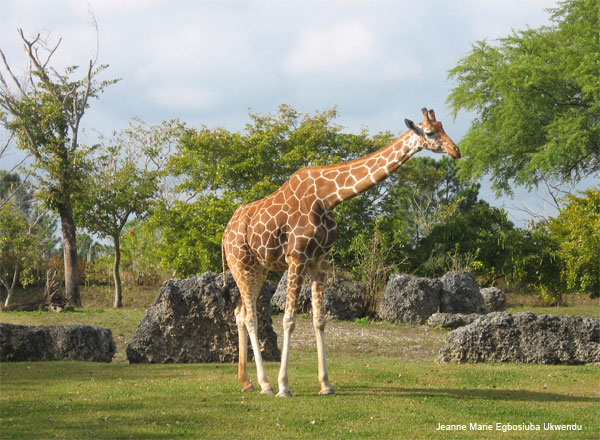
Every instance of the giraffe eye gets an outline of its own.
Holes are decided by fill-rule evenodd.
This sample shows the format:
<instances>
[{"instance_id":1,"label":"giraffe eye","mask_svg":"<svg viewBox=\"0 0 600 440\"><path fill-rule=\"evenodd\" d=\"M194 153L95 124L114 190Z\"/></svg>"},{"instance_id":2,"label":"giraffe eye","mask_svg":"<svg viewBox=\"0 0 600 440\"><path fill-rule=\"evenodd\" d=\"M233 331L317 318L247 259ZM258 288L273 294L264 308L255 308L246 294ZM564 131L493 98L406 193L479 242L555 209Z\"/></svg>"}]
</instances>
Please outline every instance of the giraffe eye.
<instances>
[{"instance_id":1,"label":"giraffe eye","mask_svg":"<svg viewBox=\"0 0 600 440\"><path fill-rule=\"evenodd\" d=\"M434 132L425 132L426 135L431 138L435 136L436 133Z\"/></svg>"}]
</instances>

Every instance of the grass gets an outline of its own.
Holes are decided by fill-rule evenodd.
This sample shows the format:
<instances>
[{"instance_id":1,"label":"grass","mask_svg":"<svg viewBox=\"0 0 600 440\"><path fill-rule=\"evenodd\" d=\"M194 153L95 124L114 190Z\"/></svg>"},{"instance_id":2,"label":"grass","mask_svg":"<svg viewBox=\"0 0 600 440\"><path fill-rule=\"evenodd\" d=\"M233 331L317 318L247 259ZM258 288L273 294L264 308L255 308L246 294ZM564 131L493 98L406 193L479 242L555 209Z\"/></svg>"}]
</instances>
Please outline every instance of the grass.
<instances>
[{"instance_id":1,"label":"grass","mask_svg":"<svg viewBox=\"0 0 600 440\"><path fill-rule=\"evenodd\" d=\"M327 438L482 438L479 431L441 433L436 431L437 424L514 424L531 423L580 424L582 431L568 433L544 431L527 436L531 438L596 438L600 437L597 388L598 370L593 366L548 366L505 364L441 365L425 361L420 362L400 361L384 357L357 358L331 353L330 370L337 395L319 397L313 356L297 353L291 356L290 378L295 397L287 400L253 393L241 394L235 378L236 368L234 364L162 365L108 365L76 362L24 363L3 365L0 374L2 380L1 413L3 438L246 438L264 439ZM493 431L488 438L524 438L521 432L505 433ZM276 377L278 364L268 362L267 371L271 378Z\"/></svg>"},{"instance_id":2,"label":"grass","mask_svg":"<svg viewBox=\"0 0 600 440\"><path fill-rule=\"evenodd\" d=\"M295 439L300 438L455 439L470 438L515 439L519 438L594 439L600 437L600 422L598 382L600 375L597 365L569 366L510 364L437 364L432 360L445 338L446 332L423 327L374 322L329 322L326 332L330 377L337 394L333 396L318 396L319 385L316 379L316 359L310 317L300 317L293 336L289 373L293 399L283 399L251 393L240 394L235 364L196 364L128 365L123 350L157 292L142 292L143 299L131 300L131 306L120 310L106 309L98 292L92 298L83 290L85 309L60 314L33 312L0 313L0 321L24 324L59 324L83 323L111 328L117 344L117 355L112 364L69 362L0 363L0 439L91 438L117 439L210 438ZM493 431L436 431L437 424L492 424ZM496 424L540 425L541 431L496 431ZM544 431L546 423L582 425L582 431ZM275 386L279 364L267 363L267 374ZM598 316L593 303L581 305L583 312ZM570 307L553 308L556 314L566 314ZM538 306L523 304L524 308L540 314ZM280 330L280 318L275 318L274 328ZM511 312L519 307L509 301Z\"/></svg>"},{"instance_id":3,"label":"grass","mask_svg":"<svg viewBox=\"0 0 600 440\"><path fill-rule=\"evenodd\" d=\"M587 296L569 295L564 296L562 305L552 306L543 304L536 296L522 294L512 293L507 295L507 310L511 313L517 313L531 311L537 314L547 314L569 316L576 316L600 318L600 299Z\"/></svg>"}]
</instances>

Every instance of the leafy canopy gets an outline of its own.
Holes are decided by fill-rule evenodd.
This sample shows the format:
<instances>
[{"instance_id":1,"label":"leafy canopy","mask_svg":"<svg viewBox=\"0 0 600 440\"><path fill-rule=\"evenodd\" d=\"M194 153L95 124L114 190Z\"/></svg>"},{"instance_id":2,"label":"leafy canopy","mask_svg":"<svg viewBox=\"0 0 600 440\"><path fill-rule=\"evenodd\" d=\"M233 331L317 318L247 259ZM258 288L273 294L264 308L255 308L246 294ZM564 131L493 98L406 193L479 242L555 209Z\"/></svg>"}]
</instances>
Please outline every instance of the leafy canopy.
<instances>
[{"instance_id":1,"label":"leafy canopy","mask_svg":"<svg viewBox=\"0 0 600 440\"><path fill-rule=\"evenodd\" d=\"M462 177L477 178L489 173L495 190L499 193L511 193L511 181L531 188L543 179L558 182L576 182L585 177L600 171L600 70L599 13L597 0L566 0L552 11L553 26L517 31L493 44L483 41L474 42L471 52L459 61L448 75L456 84L447 100L456 116L459 110L473 111L476 115L468 132L461 142L461 151L465 159L460 163Z\"/></svg>"},{"instance_id":2,"label":"leafy canopy","mask_svg":"<svg viewBox=\"0 0 600 440\"><path fill-rule=\"evenodd\" d=\"M549 227L551 234L559 244L557 253L562 262L562 268L561 275L569 289L581 293L591 293L597 296L600 291L599 269L600 265L600 189L589 189L583 193L583 197L567 196L567 206L558 217L549 221Z\"/></svg>"}]
</instances>

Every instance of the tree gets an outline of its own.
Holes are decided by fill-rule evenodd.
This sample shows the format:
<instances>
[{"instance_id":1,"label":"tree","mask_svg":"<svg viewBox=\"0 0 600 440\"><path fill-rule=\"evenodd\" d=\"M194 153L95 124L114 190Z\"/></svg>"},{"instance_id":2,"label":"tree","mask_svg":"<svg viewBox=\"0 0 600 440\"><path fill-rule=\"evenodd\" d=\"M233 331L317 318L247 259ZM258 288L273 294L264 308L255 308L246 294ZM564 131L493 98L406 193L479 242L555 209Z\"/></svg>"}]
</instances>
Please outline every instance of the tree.
<instances>
[{"instance_id":1,"label":"tree","mask_svg":"<svg viewBox=\"0 0 600 440\"><path fill-rule=\"evenodd\" d=\"M382 240L381 235L376 226L370 239L363 234L356 235L351 245L351 250L355 253L356 257L355 261L352 267L352 273L355 280L360 282L364 290L363 306L367 316L371 317L375 317L377 313L377 306L381 298L379 295L385 287L389 275L399 266L398 262L392 263L388 263L388 254L390 250Z\"/></svg>"},{"instance_id":2,"label":"tree","mask_svg":"<svg viewBox=\"0 0 600 440\"><path fill-rule=\"evenodd\" d=\"M536 292L542 301L549 304L560 304L566 287L560 276L562 263L558 255L559 244L555 238L550 235L547 221L541 221L526 230L522 229L517 229L511 233L511 237L507 245L506 253L508 257L504 272L506 285L513 287Z\"/></svg>"},{"instance_id":3,"label":"tree","mask_svg":"<svg viewBox=\"0 0 600 440\"><path fill-rule=\"evenodd\" d=\"M175 201L170 207L158 206L149 221L157 229L161 231L158 254L163 267L173 271L178 277L193 275L207 270L220 271L222 266L221 253L221 238L225 227L235 209L236 205L230 198L219 198L213 195L201 195L191 202Z\"/></svg>"},{"instance_id":4,"label":"tree","mask_svg":"<svg viewBox=\"0 0 600 440\"><path fill-rule=\"evenodd\" d=\"M568 288L579 293L589 293L597 297L600 292L599 270L600 266L600 191L596 189L589 189L583 193L583 197L571 196L566 197L567 205L557 218L551 220L548 225L551 235L558 243L557 255L561 259L562 265L561 275Z\"/></svg>"},{"instance_id":5,"label":"tree","mask_svg":"<svg viewBox=\"0 0 600 440\"><path fill-rule=\"evenodd\" d=\"M462 183L457 179L457 162L447 157L437 160L426 156L413 158L402 167L392 176L393 184L385 197L383 210L395 220L396 238L400 239L401 234L405 235L405 240L414 245L428 234L438 221L440 213L446 205L461 196L461 206L463 210L473 205L477 199L478 191L478 184Z\"/></svg>"},{"instance_id":6,"label":"tree","mask_svg":"<svg viewBox=\"0 0 600 440\"><path fill-rule=\"evenodd\" d=\"M488 173L497 192L511 193L511 182L532 187L545 180L554 184L576 183L583 178L600 171L600 52L598 3L594 0L564 0L552 13L553 26L517 31L493 44L483 41L474 42L470 53L459 61L448 76L457 83L447 99L455 116L461 109L474 112L476 116L461 143L461 151L464 157L460 164L462 177L478 178Z\"/></svg>"},{"instance_id":7,"label":"tree","mask_svg":"<svg viewBox=\"0 0 600 440\"><path fill-rule=\"evenodd\" d=\"M409 257L413 268L417 272L427 276L438 276L450 270L459 268L473 270L484 278L484 284L488 285L505 273L510 259L509 248L513 237L514 225L508 220L506 212L502 209L491 207L486 201L479 201L469 210L461 213L457 208L448 210L425 238L419 242Z\"/></svg>"},{"instance_id":8,"label":"tree","mask_svg":"<svg viewBox=\"0 0 600 440\"><path fill-rule=\"evenodd\" d=\"M129 271L136 285L150 285L155 286L160 280L161 273L160 268L160 261L157 249L157 244L160 239L160 234L158 230L152 227L148 221L143 221L140 219L134 219L128 223L123 231L123 237L121 242L122 248L122 258L123 268Z\"/></svg>"},{"instance_id":9,"label":"tree","mask_svg":"<svg viewBox=\"0 0 600 440\"><path fill-rule=\"evenodd\" d=\"M5 306L9 305L15 288L19 283L23 286L39 281L40 275L43 271L44 261L52 250L56 243L54 239L55 220L35 202L27 184L16 174L0 170L0 225L0 282L7 291Z\"/></svg>"},{"instance_id":10,"label":"tree","mask_svg":"<svg viewBox=\"0 0 600 440\"><path fill-rule=\"evenodd\" d=\"M34 238L29 225L14 203L9 202L0 206L0 282L7 291L7 296L5 300L5 306L8 306L12 298L14 290L20 279L21 272L24 267L26 262L34 256L35 244Z\"/></svg>"},{"instance_id":11,"label":"tree","mask_svg":"<svg viewBox=\"0 0 600 440\"><path fill-rule=\"evenodd\" d=\"M36 178L38 182L36 195L50 209L60 216L63 241L66 297L71 305L81 306L77 260L76 227L73 217L74 199L87 170L86 156L90 150L80 145L78 136L81 121L88 106L90 98L96 97L115 80L98 82L97 77L108 66L104 65L96 66L96 60L90 60L82 79L72 79L78 66L68 66L61 74L49 64L61 41L51 45L38 33L32 40L26 37L20 28L19 34L24 46L29 64L25 77L21 79L14 74L4 54L0 49L4 69L0 74L0 120L9 131L15 133L18 147L31 154Z\"/></svg>"},{"instance_id":12,"label":"tree","mask_svg":"<svg viewBox=\"0 0 600 440\"><path fill-rule=\"evenodd\" d=\"M87 177L80 196L81 200L77 208L77 216L88 229L112 240L114 245L114 258L113 273L115 285L114 308L122 307L122 286L120 274L121 254L121 235L126 224L132 217L143 218L148 214L158 189L159 168L163 163L161 156L165 140L171 137L165 135L164 125L150 127L147 131L155 136L140 136L136 128L147 130L146 125L142 121L137 121L127 129L114 135L114 139L107 141L99 148L94 167Z\"/></svg>"}]
</instances>

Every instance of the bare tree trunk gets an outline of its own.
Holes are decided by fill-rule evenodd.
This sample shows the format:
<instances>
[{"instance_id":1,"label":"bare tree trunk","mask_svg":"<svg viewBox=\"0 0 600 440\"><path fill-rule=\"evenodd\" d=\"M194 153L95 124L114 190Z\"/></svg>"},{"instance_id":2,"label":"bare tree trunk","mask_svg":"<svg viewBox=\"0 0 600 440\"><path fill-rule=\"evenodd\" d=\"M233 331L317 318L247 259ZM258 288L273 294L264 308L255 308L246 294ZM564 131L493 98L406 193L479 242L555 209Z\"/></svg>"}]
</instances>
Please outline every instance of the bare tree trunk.
<instances>
[{"instance_id":1,"label":"bare tree trunk","mask_svg":"<svg viewBox=\"0 0 600 440\"><path fill-rule=\"evenodd\" d=\"M13 295L14 290L12 288L8 287L5 286L7 291L7 296L4 305L4 307L8 307Z\"/></svg>"},{"instance_id":2,"label":"bare tree trunk","mask_svg":"<svg viewBox=\"0 0 600 440\"><path fill-rule=\"evenodd\" d=\"M120 243L120 237L117 235L113 237L115 254L114 257L114 265L113 270L115 286L114 304L114 308L122 308L122 288L120 274L120 260L121 256Z\"/></svg>"},{"instance_id":3,"label":"bare tree trunk","mask_svg":"<svg viewBox=\"0 0 600 440\"><path fill-rule=\"evenodd\" d=\"M94 245L94 240L92 239L90 239L90 244L88 250L86 261L87 265L91 264L92 260L92 253Z\"/></svg>"},{"instance_id":4,"label":"bare tree trunk","mask_svg":"<svg viewBox=\"0 0 600 440\"><path fill-rule=\"evenodd\" d=\"M79 288L79 273L77 261L76 227L73 218L72 210L69 205L59 211L61 222L61 226L63 238L65 277L65 294L68 305L80 307L82 306Z\"/></svg>"},{"instance_id":5,"label":"bare tree trunk","mask_svg":"<svg viewBox=\"0 0 600 440\"><path fill-rule=\"evenodd\" d=\"M14 269L12 284L10 285L6 282L3 280L1 280L2 284L3 284L7 291L7 296L5 302L4 307L8 307L13 295L15 286L17 281L19 277L19 267L18 262Z\"/></svg>"}]
</instances>

